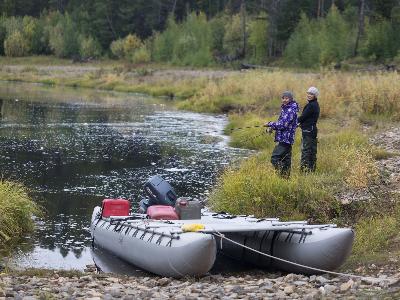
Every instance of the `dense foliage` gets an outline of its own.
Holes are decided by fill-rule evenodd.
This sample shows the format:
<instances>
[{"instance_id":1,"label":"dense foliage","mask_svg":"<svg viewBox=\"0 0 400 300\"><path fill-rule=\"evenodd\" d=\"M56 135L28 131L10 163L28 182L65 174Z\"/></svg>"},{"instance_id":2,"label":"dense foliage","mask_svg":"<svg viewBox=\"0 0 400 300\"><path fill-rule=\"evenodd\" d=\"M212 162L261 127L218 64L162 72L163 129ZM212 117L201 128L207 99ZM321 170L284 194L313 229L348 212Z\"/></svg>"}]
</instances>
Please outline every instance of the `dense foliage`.
<instances>
[{"instance_id":1,"label":"dense foliage","mask_svg":"<svg viewBox=\"0 0 400 300\"><path fill-rule=\"evenodd\" d=\"M73 0L39 0L35 1L19 0L0 0L0 54L10 56L25 56L35 54L53 54L59 57L97 57L104 55L128 60L135 63L158 61L182 65L202 66L239 60L259 64L268 64L282 57L287 66L315 67L321 65L338 65L342 62L357 57L357 61L382 62L399 61L400 37L397 33L400 26L400 6L398 1L362 0L307 0L301 1L279 0L221 0L217 1L173 0L160 1L96 0L81 1Z\"/></svg>"}]
</instances>

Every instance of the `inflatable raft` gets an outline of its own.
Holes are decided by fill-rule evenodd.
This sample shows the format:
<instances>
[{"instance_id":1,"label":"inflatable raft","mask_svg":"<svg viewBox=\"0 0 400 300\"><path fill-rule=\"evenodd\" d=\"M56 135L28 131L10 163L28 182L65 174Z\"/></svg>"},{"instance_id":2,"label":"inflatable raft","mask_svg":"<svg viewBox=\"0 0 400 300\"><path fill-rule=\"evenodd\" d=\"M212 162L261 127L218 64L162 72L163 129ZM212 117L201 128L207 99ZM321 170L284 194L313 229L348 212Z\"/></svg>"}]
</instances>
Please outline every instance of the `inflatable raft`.
<instances>
[{"instance_id":1,"label":"inflatable raft","mask_svg":"<svg viewBox=\"0 0 400 300\"><path fill-rule=\"evenodd\" d=\"M146 187L152 199L141 205L145 213L130 213L130 202L122 199L104 199L102 207L96 207L92 215L91 230L93 245L107 250L119 257L143 269L162 276L180 277L185 276L200 276L205 274L211 269L215 262L217 251L233 258L253 264L259 268L278 269L290 272L299 272L308 274L317 273L316 269L333 270L339 267L350 254L354 237L353 231L348 228L337 228L335 224L311 225L304 221L282 222L275 218L267 219L258 219L252 216L238 216L201 210L197 203L176 198L173 189L158 176L152 178ZM165 205L168 201L175 202L176 206Z\"/></svg>"}]
</instances>

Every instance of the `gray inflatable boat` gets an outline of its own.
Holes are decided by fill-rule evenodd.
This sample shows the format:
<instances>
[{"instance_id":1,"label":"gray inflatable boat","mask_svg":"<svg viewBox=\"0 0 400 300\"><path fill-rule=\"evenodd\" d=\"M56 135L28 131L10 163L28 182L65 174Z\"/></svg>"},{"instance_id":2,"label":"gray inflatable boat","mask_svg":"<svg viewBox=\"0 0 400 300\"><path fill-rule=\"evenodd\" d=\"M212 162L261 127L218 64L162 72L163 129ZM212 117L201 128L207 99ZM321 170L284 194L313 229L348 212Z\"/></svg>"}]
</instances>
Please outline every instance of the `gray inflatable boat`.
<instances>
[{"instance_id":1,"label":"gray inflatable boat","mask_svg":"<svg viewBox=\"0 0 400 300\"><path fill-rule=\"evenodd\" d=\"M146 213L130 213L130 201L119 199L104 199L103 206L94 208L91 223L91 233L94 246L106 249L122 259L143 269L162 276L180 277L185 276L200 276L205 274L213 267L216 257L217 251L238 260L253 264L259 268L273 269L310 274L319 273L318 269L330 271L340 267L350 254L354 238L354 231L348 228L338 228L333 224L311 225L304 221L282 222L277 218L259 219L252 216L236 216L223 213L215 213L203 210L194 202L174 198L174 193L170 185L162 192L165 181L153 177L150 181L157 184L150 186L149 194L162 201L144 204ZM175 208L170 205L167 201L175 202Z\"/></svg>"},{"instance_id":2,"label":"gray inflatable boat","mask_svg":"<svg viewBox=\"0 0 400 300\"><path fill-rule=\"evenodd\" d=\"M338 228L334 225L309 225L304 222L281 222L276 219L261 220L251 217L239 217L226 219L226 214L216 214L204 212L200 220L149 220L146 215L136 215L132 218L124 216L115 216L107 218L101 218L101 207L96 207L93 214L91 229L94 244L143 269L162 276L180 277L188 275L193 276L203 275L209 271L214 264L217 251L234 258L253 264L258 267L263 268L284 270L290 272L299 272L307 274L318 273L314 270L275 260L239 246L217 236L222 233L227 237L243 245L270 255L310 267L326 270L333 270L337 268L343 263L350 253L354 237L353 230L345 228ZM187 232L187 228L198 231Z\"/></svg>"}]
</instances>

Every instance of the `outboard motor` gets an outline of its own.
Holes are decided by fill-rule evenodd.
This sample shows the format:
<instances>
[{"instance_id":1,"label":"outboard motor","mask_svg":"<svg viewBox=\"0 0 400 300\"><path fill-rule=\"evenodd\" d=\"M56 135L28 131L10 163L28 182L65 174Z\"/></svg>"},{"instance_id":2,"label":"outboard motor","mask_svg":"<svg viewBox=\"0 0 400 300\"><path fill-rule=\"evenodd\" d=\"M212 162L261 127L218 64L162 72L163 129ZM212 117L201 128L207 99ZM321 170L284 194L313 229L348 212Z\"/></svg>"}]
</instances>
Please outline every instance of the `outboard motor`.
<instances>
[{"instance_id":1,"label":"outboard motor","mask_svg":"<svg viewBox=\"0 0 400 300\"><path fill-rule=\"evenodd\" d=\"M149 206L156 205L165 205L174 207L177 199L178 198L172 186L159 175L155 175L148 180L145 185L144 189L149 198L150 199L141 199L140 204L139 213L146 213Z\"/></svg>"}]
</instances>

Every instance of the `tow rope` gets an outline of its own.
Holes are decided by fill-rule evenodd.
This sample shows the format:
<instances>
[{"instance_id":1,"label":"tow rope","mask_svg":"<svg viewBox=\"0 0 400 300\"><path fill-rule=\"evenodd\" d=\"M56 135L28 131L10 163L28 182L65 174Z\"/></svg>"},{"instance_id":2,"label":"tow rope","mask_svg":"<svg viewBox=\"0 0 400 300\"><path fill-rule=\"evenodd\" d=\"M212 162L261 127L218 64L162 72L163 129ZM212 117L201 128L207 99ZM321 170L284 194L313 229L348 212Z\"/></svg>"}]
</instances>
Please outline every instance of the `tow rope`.
<instances>
[{"instance_id":1,"label":"tow rope","mask_svg":"<svg viewBox=\"0 0 400 300\"><path fill-rule=\"evenodd\" d=\"M316 271L323 273L326 273L339 276L342 276L364 280L369 280L373 282L382 281L390 281L390 278L379 278L364 276L357 275L345 273L330 271L313 267L308 266L287 260L271 255L265 253L252 248L247 246L228 238L223 234L217 231L213 232L215 233L211 233L214 235L220 238L221 238L221 249L222 247L222 239L226 239L225 240L249 250L261 255L265 256L269 258L284 262L292 265Z\"/></svg>"}]
</instances>

